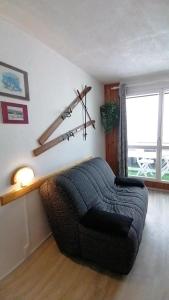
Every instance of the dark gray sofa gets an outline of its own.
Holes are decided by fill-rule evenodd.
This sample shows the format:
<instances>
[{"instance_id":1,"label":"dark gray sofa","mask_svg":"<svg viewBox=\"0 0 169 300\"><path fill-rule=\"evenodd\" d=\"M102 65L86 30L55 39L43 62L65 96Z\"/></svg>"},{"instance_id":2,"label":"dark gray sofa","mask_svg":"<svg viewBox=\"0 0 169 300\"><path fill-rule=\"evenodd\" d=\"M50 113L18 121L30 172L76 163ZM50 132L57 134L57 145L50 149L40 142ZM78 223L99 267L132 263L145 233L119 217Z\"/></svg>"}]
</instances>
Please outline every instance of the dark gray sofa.
<instances>
[{"instance_id":1,"label":"dark gray sofa","mask_svg":"<svg viewBox=\"0 0 169 300\"><path fill-rule=\"evenodd\" d=\"M147 211L148 193L146 187L126 187L116 186L114 182L115 176L106 162L100 158L94 158L70 169L60 175L48 180L41 186L40 191L51 228L54 236L61 250L68 255L91 261L95 264L116 273L127 274L130 270L133 264L137 254L141 240ZM81 224L81 219L91 207L96 207L101 210L134 218L127 236L108 234L86 227Z\"/></svg>"}]
</instances>

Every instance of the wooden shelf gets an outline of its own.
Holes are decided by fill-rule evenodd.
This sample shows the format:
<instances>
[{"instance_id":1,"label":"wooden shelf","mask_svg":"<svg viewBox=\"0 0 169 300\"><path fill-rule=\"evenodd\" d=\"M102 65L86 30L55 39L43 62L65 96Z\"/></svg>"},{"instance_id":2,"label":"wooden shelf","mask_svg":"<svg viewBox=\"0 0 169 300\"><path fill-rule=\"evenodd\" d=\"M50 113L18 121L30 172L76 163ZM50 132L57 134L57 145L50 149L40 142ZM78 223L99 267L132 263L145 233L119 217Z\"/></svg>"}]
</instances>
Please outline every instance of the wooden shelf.
<instances>
[{"instance_id":1,"label":"wooden shelf","mask_svg":"<svg viewBox=\"0 0 169 300\"><path fill-rule=\"evenodd\" d=\"M77 165L88 160L92 158L92 156L91 156L79 161L75 161L74 163L63 168L57 170L55 173L49 174L46 176L41 177L34 180L30 185L25 187L19 188L15 185L15 186L4 194L0 196L0 205L2 206L8 204L21 197L29 193L34 190L38 189L43 183L45 180L61 173L72 167Z\"/></svg>"}]
</instances>

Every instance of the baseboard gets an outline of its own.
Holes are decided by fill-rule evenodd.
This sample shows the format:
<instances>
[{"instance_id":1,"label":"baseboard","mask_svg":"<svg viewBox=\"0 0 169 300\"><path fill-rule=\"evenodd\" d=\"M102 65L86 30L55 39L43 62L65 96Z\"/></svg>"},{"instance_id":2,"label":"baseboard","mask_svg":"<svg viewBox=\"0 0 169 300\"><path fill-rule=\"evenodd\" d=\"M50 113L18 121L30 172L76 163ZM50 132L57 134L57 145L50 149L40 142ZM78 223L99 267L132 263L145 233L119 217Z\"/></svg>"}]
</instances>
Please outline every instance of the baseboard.
<instances>
[{"instance_id":1,"label":"baseboard","mask_svg":"<svg viewBox=\"0 0 169 300\"><path fill-rule=\"evenodd\" d=\"M20 265L29 257L33 254L33 252L39 248L51 235L53 233L49 232L51 233L48 233L46 237L37 245L35 246L37 247L34 247L27 257L26 257L21 260L7 272L3 275L0 277L0 281L2 280L15 270Z\"/></svg>"},{"instance_id":2,"label":"baseboard","mask_svg":"<svg viewBox=\"0 0 169 300\"><path fill-rule=\"evenodd\" d=\"M169 190L164 189L160 188L151 187L147 187L149 191L150 189L150 191L153 190L151 191L162 192L169 193Z\"/></svg>"},{"instance_id":3,"label":"baseboard","mask_svg":"<svg viewBox=\"0 0 169 300\"><path fill-rule=\"evenodd\" d=\"M32 253L40 247L52 234L51 232L49 233L48 233L46 237L37 245L32 249L27 257L30 257L28 256L32 255Z\"/></svg>"},{"instance_id":4,"label":"baseboard","mask_svg":"<svg viewBox=\"0 0 169 300\"><path fill-rule=\"evenodd\" d=\"M6 273L0 277L0 281L10 274L11 273L21 264L25 261L25 258L21 260L13 267Z\"/></svg>"}]
</instances>

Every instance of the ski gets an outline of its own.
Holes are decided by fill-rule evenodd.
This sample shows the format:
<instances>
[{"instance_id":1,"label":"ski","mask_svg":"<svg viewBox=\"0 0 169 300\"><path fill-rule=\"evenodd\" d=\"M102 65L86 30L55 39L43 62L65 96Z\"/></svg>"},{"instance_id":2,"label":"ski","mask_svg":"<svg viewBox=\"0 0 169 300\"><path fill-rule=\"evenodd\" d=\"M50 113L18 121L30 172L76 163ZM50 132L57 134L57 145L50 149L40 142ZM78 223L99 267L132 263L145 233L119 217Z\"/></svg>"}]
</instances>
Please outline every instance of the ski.
<instances>
[{"instance_id":1,"label":"ski","mask_svg":"<svg viewBox=\"0 0 169 300\"><path fill-rule=\"evenodd\" d=\"M92 89L89 85L89 87L85 87L81 93L79 98L79 94L70 104L58 117L45 131L39 138L38 141L40 145L43 145L46 141L52 134L56 129L64 120L65 118L70 117L73 110L78 104L78 103L82 101L83 97L87 95L86 94Z\"/></svg>"},{"instance_id":2,"label":"ski","mask_svg":"<svg viewBox=\"0 0 169 300\"><path fill-rule=\"evenodd\" d=\"M66 140L70 141L69 140L70 138L75 136L75 134L76 134L85 128L85 126L88 127L95 124L95 120L91 120L86 123L86 126L85 123L78 126L59 136L35 149L33 151L34 156L37 156L48 150L58 144Z\"/></svg>"}]
</instances>

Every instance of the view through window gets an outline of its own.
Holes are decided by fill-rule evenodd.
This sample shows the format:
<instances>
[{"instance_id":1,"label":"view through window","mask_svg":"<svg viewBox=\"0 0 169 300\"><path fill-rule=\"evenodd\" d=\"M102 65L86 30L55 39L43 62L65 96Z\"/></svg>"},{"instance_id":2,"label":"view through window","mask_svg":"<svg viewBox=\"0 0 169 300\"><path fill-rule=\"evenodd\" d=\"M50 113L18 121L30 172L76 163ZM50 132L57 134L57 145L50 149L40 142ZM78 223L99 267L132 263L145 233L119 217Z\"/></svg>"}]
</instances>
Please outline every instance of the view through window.
<instances>
[{"instance_id":1,"label":"view through window","mask_svg":"<svg viewBox=\"0 0 169 300\"><path fill-rule=\"evenodd\" d=\"M159 94L143 95L135 97L128 97L126 102L127 106L127 120L128 142L128 172L129 176L136 176L150 178L152 179L169 181L169 124L168 120L169 106L169 93L160 92Z\"/></svg>"}]
</instances>

